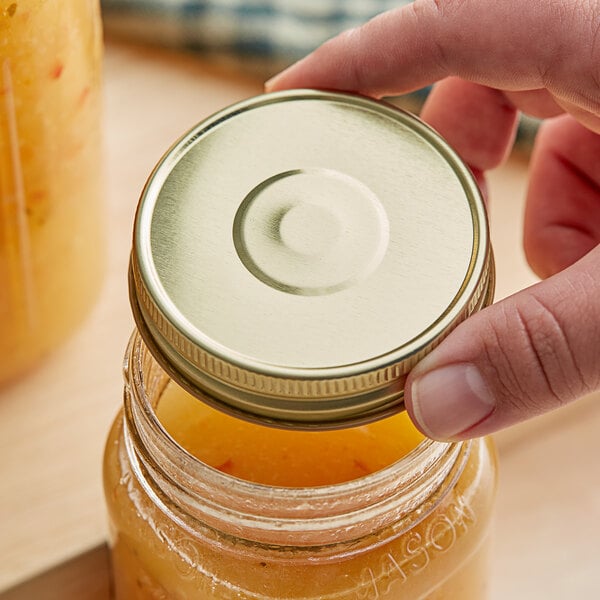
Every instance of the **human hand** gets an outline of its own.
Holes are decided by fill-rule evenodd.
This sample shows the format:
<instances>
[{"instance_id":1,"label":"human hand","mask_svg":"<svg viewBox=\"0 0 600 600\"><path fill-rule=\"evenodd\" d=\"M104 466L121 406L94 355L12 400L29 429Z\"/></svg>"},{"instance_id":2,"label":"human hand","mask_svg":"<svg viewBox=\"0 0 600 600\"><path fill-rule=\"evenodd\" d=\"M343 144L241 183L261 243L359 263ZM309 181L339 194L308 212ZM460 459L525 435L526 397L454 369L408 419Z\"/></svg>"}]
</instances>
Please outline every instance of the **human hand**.
<instances>
[{"instance_id":1,"label":"human hand","mask_svg":"<svg viewBox=\"0 0 600 600\"><path fill-rule=\"evenodd\" d=\"M413 420L426 435L439 439L463 439L486 434L562 405L600 387L600 252L600 106L600 1L550 2L546 0L417 0L412 4L383 14L359 28L340 35L267 83L267 90L306 87L352 91L377 97L408 92L438 81L423 109L422 118L438 130L467 162L482 185L485 171L501 164L512 146L518 109L541 118L554 117L541 125L531 159L524 232L524 248L531 267L545 280L477 313L459 326L410 373L405 390L405 404Z\"/></svg>"}]
</instances>

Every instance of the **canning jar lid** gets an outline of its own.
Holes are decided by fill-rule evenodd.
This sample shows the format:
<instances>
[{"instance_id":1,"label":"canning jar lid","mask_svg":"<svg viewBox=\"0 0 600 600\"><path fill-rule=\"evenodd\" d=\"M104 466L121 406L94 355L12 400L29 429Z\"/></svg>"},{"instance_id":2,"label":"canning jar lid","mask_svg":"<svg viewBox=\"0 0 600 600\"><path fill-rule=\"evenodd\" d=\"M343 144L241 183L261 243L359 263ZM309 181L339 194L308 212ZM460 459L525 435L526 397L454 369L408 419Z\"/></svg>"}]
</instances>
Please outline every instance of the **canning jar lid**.
<instances>
[{"instance_id":1,"label":"canning jar lid","mask_svg":"<svg viewBox=\"0 0 600 600\"><path fill-rule=\"evenodd\" d=\"M199 123L166 153L144 188L136 216L130 272L131 302L137 325L151 352L177 383L221 409L244 418L285 427L316 429L350 426L386 416L403 408L403 383L410 369L461 321L493 299L493 268L484 203L471 173L439 135L415 117L388 104L355 95L307 90L295 90L259 96L230 107Z\"/></svg>"}]
</instances>

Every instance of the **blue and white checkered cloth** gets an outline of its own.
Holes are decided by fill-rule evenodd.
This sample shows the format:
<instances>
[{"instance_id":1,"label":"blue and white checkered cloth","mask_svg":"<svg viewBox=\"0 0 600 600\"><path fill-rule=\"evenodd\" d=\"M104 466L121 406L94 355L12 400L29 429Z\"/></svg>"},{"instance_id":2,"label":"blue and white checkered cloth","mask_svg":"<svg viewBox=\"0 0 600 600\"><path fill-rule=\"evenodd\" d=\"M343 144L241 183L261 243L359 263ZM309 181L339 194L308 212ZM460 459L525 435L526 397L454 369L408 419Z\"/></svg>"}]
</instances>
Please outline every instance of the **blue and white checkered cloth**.
<instances>
[{"instance_id":1,"label":"blue and white checkered cloth","mask_svg":"<svg viewBox=\"0 0 600 600\"><path fill-rule=\"evenodd\" d=\"M348 28L359 25L379 13L402 4L408 4L410 0L116 0L102 0L105 26L108 31L139 39L197 51L215 56L236 59L243 58L247 64L262 66L269 75L307 54L327 39Z\"/></svg>"},{"instance_id":2,"label":"blue and white checkered cloth","mask_svg":"<svg viewBox=\"0 0 600 600\"><path fill-rule=\"evenodd\" d=\"M252 71L266 78L307 54L329 38L346 29L360 25L377 14L409 2L413 0L102 0L105 31L119 37L193 51L215 60L228 63L247 72ZM519 130L519 145L526 149L530 147L535 134L536 122L525 120ZM417 112L428 90L422 90L397 100L401 105Z\"/></svg>"}]
</instances>

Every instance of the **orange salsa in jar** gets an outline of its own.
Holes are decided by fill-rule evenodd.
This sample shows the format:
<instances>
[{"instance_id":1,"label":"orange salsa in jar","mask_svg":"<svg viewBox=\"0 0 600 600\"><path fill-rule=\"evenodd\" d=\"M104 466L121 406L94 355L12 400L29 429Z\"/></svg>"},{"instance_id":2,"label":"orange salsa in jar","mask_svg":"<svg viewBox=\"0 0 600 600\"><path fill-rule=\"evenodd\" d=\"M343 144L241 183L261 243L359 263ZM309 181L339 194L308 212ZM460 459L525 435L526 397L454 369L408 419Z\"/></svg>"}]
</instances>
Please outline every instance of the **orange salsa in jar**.
<instances>
[{"instance_id":1,"label":"orange salsa in jar","mask_svg":"<svg viewBox=\"0 0 600 600\"><path fill-rule=\"evenodd\" d=\"M0 384L22 373L65 338L84 319L98 294L104 262L101 155L101 69L102 47L98 0L18 0L3 3L0 11Z\"/></svg>"},{"instance_id":2,"label":"orange salsa in jar","mask_svg":"<svg viewBox=\"0 0 600 600\"><path fill-rule=\"evenodd\" d=\"M104 485L109 521L116 600L219 600L484 599L496 473L494 452L489 439L447 444L423 438L403 410L403 386L409 369L461 321L492 301L493 267L484 204L472 175L440 137L416 118L383 103L353 95L299 90L252 98L202 121L171 148L151 175L138 206L130 268L130 299L137 326L125 358L125 403L109 434L104 461Z\"/></svg>"},{"instance_id":3,"label":"orange salsa in jar","mask_svg":"<svg viewBox=\"0 0 600 600\"><path fill-rule=\"evenodd\" d=\"M136 335L129 354L127 405L113 425L106 447L104 483L111 531L113 577L115 600L232 600L330 600L376 599L439 600L484 600L488 588L490 527L496 484L495 454L489 439L449 445L424 439L404 413L357 427L332 431L296 431L272 429L223 414L187 393L167 377Z\"/></svg>"}]
</instances>

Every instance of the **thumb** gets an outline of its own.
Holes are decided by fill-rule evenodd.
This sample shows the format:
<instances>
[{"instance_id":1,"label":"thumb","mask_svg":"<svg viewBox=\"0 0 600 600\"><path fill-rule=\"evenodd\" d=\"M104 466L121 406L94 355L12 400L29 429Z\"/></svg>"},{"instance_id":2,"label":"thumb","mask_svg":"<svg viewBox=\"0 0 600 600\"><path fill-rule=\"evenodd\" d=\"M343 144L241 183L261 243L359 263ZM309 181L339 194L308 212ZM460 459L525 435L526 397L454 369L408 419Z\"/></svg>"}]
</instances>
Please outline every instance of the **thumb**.
<instances>
[{"instance_id":1,"label":"thumb","mask_svg":"<svg viewBox=\"0 0 600 600\"><path fill-rule=\"evenodd\" d=\"M413 369L406 382L405 403L410 416L422 432L435 439L464 439L487 434L560 406L600 387L600 362L597 357L600 344L600 246L572 266L558 274L487 308L463 322L433 351Z\"/></svg>"}]
</instances>

